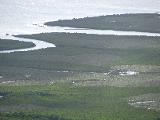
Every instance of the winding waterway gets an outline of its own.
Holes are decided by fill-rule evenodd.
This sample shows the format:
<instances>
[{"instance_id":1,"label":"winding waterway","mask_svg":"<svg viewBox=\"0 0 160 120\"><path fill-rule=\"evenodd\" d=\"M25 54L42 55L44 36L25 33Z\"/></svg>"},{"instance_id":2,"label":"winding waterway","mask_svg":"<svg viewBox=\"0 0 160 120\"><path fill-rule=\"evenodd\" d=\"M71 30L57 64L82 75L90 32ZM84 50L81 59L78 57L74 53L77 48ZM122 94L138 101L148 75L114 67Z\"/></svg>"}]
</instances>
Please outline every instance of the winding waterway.
<instances>
[{"instance_id":1,"label":"winding waterway","mask_svg":"<svg viewBox=\"0 0 160 120\"><path fill-rule=\"evenodd\" d=\"M52 47L56 47L54 44L42 41L33 39L21 38L16 37L12 36L9 36L5 37L0 37L4 39L5 39L5 38L10 40L14 40L26 42L31 42L36 45L33 47L25 48L21 49L17 49L7 50L0 51L0 53L10 53L14 52L27 51L36 50L48 48Z\"/></svg>"},{"instance_id":2,"label":"winding waterway","mask_svg":"<svg viewBox=\"0 0 160 120\"><path fill-rule=\"evenodd\" d=\"M137 1L121 0L122 1L112 0L107 1L105 0L77 0L45 0L41 1L33 0L5 0L1 1L0 8L0 36L1 39L9 39L27 42L31 42L35 44L35 46L30 48L19 49L9 50L0 51L0 53L9 53L13 52L26 51L44 49L50 47L56 47L54 44L43 41L36 40L23 38L14 37L11 35L24 34L29 34L51 32L57 32L80 33L92 34L103 35L113 35L146 36L160 36L160 34L158 33L137 32L133 31L123 31L103 30L83 29L78 29L63 27L50 27L42 25L45 22L52 21L60 19L68 19L84 17L88 16L92 16L109 15L115 14L136 13L160 13L160 2L157 0L141 0ZM5 34L10 34L8 35Z\"/></svg>"},{"instance_id":3,"label":"winding waterway","mask_svg":"<svg viewBox=\"0 0 160 120\"><path fill-rule=\"evenodd\" d=\"M154 33L144 32L128 31L123 31L107 30L103 30L87 29L78 28L62 27L48 27L49 29L47 30L52 30L49 32L57 32L74 33L83 33L88 34L105 35L111 35L128 36L160 36L160 33ZM33 47L21 49L17 49L7 50L0 51L0 53L10 53L14 52L27 51L43 49L52 47L56 47L56 45L52 43L49 43L47 42L34 39L21 38L12 36L5 35L7 36L0 37L3 39L7 39L20 41L27 42L31 42L35 44L35 46ZM46 27L48 26L43 26Z\"/></svg>"}]
</instances>

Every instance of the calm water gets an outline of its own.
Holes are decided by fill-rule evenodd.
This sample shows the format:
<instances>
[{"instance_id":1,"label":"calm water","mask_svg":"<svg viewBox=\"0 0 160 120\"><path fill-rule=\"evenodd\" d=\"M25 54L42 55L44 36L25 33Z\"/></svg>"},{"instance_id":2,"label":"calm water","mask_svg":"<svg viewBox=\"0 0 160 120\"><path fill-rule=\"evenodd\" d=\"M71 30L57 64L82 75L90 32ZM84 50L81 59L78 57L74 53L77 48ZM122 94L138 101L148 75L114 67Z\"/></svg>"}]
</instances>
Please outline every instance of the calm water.
<instances>
[{"instance_id":1,"label":"calm water","mask_svg":"<svg viewBox=\"0 0 160 120\"><path fill-rule=\"evenodd\" d=\"M35 23L41 24L46 21L49 21L61 19L67 19L83 17L87 16L91 16L104 15L110 14L131 13L151 13L160 12L160 1L158 0L140 0L136 1L126 0L119 0L121 1L115 0L0 0L0 34L3 35L7 33L12 34L21 34L32 33L47 32L52 31L52 29L33 25Z\"/></svg>"}]
</instances>

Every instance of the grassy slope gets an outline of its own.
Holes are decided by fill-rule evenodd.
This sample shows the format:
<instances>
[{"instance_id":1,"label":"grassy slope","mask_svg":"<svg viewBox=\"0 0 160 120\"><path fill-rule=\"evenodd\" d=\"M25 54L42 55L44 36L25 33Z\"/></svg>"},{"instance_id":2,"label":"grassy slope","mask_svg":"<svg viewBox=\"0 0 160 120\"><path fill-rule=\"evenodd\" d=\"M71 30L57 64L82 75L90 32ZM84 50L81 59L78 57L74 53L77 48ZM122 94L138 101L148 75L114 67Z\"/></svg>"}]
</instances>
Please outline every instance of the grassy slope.
<instances>
[{"instance_id":1,"label":"grassy slope","mask_svg":"<svg viewBox=\"0 0 160 120\"><path fill-rule=\"evenodd\" d=\"M109 65L108 66L116 64L154 64L159 65L160 58L159 57L159 52L160 44L159 37L152 37L124 36L100 36L96 35L78 34L56 33L46 33L42 34L32 35L27 36L23 35L20 37L25 37L30 38L39 39L57 44L57 48L51 49L46 50L47 53L58 56L63 56L65 61L77 64L78 63L92 65L105 66ZM58 61L63 61L58 58L57 62Z\"/></svg>"},{"instance_id":2,"label":"grassy slope","mask_svg":"<svg viewBox=\"0 0 160 120\"><path fill-rule=\"evenodd\" d=\"M30 119L39 120L58 120L58 118L62 118L59 120L157 120L160 116L160 112L158 111L141 109L132 107L127 104L127 97L134 96L149 93L156 93L160 92L160 88L127 88L105 87L76 87L70 84L59 84L59 83L52 86L0 86L1 96L3 93L4 97L0 99L0 109L1 111L0 116L2 120L32 120ZM10 111L9 113L5 113L5 111Z\"/></svg>"},{"instance_id":3,"label":"grassy slope","mask_svg":"<svg viewBox=\"0 0 160 120\"><path fill-rule=\"evenodd\" d=\"M10 40L6 40L0 39L0 50L4 50L17 49L26 48L36 46L32 43L27 43L29 42L25 43L27 42L16 41Z\"/></svg>"},{"instance_id":4,"label":"grassy slope","mask_svg":"<svg viewBox=\"0 0 160 120\"><path fill-rule=\"evenodd\" d=\"M50 22L45 23L46 25L53 26L64 26L71 27L82 28L86 28L108 30L115 30L130 31L134 31L151 32L160 32L160 15L158 14L125 14L123 15L112 15L96 17L89 17L76 19L68 20L62 20Z\"/></svg>"},{"instance_id":5,"label":"grassy slope","mask_svg":"<svg viewBox=\"0 0 160 120\"><path fill-rule=\"evenodd\" d=\"M0 65L2 69L0 69L1 74L5 76L6 80L18 78L16 79L24 79L24 75L30 73L37 76L31 78L37 80L44 80L59 79L60 74L55 74L51 71L62 71L66 70L83 72L88 71L107 72L110 68L110 66L128 64L137 64L142 65L146 64L153 65L160 65L160 54L159 50L160 48L160 44L159 37L150 37L128 36L103 36L82 34L52 33L42 33L44 34L26 35L22 35L18 37L24 37L37 39L53 43L55 43L57 47L55 48L50 48L36 51L20 52L9 54L0 54ZM62 75L65 76L65 74Z\"/></svg>"}]
</instances>

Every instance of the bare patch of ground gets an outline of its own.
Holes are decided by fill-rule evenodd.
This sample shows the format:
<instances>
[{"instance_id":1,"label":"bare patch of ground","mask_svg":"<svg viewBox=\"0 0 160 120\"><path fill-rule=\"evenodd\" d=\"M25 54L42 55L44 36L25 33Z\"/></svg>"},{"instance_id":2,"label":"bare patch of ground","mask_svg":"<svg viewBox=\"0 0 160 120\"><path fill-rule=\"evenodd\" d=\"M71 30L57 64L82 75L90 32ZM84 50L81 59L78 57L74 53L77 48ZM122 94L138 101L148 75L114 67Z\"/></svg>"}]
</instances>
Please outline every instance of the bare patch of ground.
<instances>
[{"instance_id":1,"label":"bare patch of ground","mask_svg":"<svg viewBox=\"0 0 160 120\"><path fill-rule=\"evenodd\" d=\"M144 72L160 72L160 66L152 65L122 65L118 66L114 66L110 68L115 69L128 69L133 71Z\"/></svg>"},{"instance_id":2,"label":"bare patch of ground","mask_svg":"<svg viewBox=\"0 0 160 120\"><path fill-rule=\"evenodd\" d=\"M2 81L4 82L0 82L0 84L8 84L16 82L14 81Z\"/></svg>"},{"instance_id":3,"label":"bare patch of ground","mask_svg":"<svg viewBox=\"0 0 160 120\"><path fill-rule=\"evenodd\" d=\"M120 87L130 87L128 86L137 87L143 86L147 87L160 86L160 66L144 65L145 66L137 65L123 65L121 66L115 66L111 68L110 72L106 73L93 73L95 77L93 78L88 79L84 80L78 80L74 82L75 85L90 86L97 86L104 85Z\"/></svg>"},{"instance_id":4,"label":"bare patch of ground","mask_svg":"<svg viewBox=\"0 0 160 120\"><path fill-rule=\"evenodd\" d=\"M53 85L56 82L69 82L74 85L79 86L107 86L126 87L151 87L156 87L160 86L160 66L144 65L122 65L120 66L115 66L111 67L110 71L98 73L99 72L78 72L78 73L71 71L56 71L55 74L63 75L63 77L58 77L55 79L54 77L47 80L42 78L38 80L35 79L34 74L25 74L24 78L10 79L12 80L2 78L1 80L0 78L0 84L3 85L27 85L32 84L30 85L37 84L49 84Z\"/></svg>"},{"instance_id":5,"label":"bare patch of ground","mask_svg":"<svg viewBox=\"0 0 160 120\"><path fill-rule=\"evenodd\" d=\"M155 94L151 93L147 94L141 95L140 96L136 96L128 98L128 104L134 107L140 108L144 108L149 110L152 109L156 110L160 110L160 93Z\"/></svg>"}]
</instances>

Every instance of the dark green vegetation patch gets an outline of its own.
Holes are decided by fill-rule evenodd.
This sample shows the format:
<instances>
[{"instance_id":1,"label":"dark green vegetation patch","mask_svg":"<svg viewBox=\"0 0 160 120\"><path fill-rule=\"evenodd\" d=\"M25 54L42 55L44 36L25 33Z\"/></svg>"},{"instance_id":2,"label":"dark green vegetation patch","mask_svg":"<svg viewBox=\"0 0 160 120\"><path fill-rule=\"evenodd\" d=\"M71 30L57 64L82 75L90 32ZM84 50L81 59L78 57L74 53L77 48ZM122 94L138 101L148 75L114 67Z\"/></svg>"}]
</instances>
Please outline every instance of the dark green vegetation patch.
<instances>
[{"instance_id":1,"label":"dark green vegetation patch","mask_svg":"<svg viewBox=\"0 0 160 120\"><path fill-rule=\"evenodd\" d=\"M129 31L133 31L150 32L156 32L160 33L160 15L158 14L123 14L121 15L111 15L96 17L89 17L76 19L68 20L62 20L50 22L45 23L45 25L54 26L70 27L83 28L97 29L104 30L116 30Z\"/></svg>"},{"instance_id":2,"label":"dark green vegetation patch","mask_svg":"<svg viewBox=\"0 0 160 120\"><path fill-rule=\"evenodd\" d=\"M0 39L0 50L7 50L18 49L25 48L34 47L35 45L33 43L29 42L16 41L12 40Z\"/></svg>"}]
</instances>

